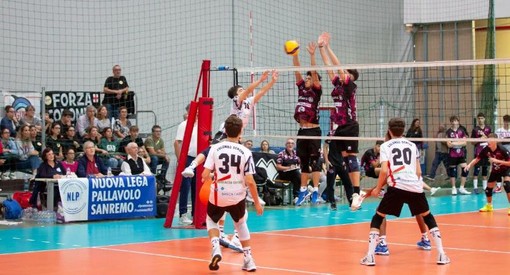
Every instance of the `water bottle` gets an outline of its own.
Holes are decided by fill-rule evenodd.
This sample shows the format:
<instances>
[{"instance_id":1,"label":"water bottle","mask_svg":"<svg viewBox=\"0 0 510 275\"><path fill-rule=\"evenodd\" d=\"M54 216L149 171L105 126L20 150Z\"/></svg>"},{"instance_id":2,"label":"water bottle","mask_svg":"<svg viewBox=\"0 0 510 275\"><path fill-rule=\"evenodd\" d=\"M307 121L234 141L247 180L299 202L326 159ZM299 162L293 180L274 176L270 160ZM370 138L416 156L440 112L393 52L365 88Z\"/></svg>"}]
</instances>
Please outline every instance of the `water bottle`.
<instances>
[{"instance_id":1,"label":"water bottle","mask_svg":"<svg viewBox=\"0 0 510 275\"><path fill-rule=\"evenodd\" d=\"M29 189L29 182L28 177L26 174L24 177L24 185L23 185L24 187L24 191L28 191Z\"/></svg>"},{"instance_id":2,"label":"water bottle","mask_svg":"<svg viewBox=\"0 0 510 275\"><path fill-rule=\"evenodd\" d=\"M221 65L217 67L217 70L221 71L225 70L229 70L229 66L225 65Z\"/></svg>"},{"instance_id":3,"label":"water bottle","mask_svg":"<svg viewBox=\"0 0 510 275\"><path fill-rule=\"evenodd\" d=\"M111 167L108 167L107 174L107 176L111 177L113 175L112 172Z\"/></svg>"}]
</instances>

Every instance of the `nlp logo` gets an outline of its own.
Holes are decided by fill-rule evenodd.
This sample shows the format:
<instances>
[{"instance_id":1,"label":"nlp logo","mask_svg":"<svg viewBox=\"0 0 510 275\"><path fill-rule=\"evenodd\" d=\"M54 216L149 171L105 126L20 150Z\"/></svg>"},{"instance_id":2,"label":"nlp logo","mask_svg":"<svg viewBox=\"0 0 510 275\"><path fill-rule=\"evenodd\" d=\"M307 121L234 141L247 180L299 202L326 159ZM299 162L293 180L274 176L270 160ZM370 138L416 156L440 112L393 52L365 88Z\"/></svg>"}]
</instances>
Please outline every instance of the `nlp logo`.
<instances>
[{"instance_id":1,"label":"nlp logo","mask_svg":"<svg viewBox=\"0 0 510 275\"><path fill-rule=\"evenodd\" d=\"M87 198L85 194L88 189L86 183L79 179L71 179L65 181L61 186L61 196L65 206L64 211L69 214L77 214L81 212L85 208L87 204ZM86 181L88 179L83 179Z\"/></svg>"}]
</instances>

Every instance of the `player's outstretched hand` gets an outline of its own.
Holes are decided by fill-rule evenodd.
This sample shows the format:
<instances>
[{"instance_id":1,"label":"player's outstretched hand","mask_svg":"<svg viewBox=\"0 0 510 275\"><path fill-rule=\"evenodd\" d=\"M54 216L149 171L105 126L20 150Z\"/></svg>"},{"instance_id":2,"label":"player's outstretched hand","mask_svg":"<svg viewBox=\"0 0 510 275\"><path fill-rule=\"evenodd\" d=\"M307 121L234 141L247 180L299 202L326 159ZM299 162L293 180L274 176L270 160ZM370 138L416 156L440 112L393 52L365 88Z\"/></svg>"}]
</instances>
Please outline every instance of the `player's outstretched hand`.
<instances>
[{"instance_id":1,"label":"player's outstretched hand","mask_svg":"<svg viewBox=\"0 0 510 275\"><path fill-rule=\"evenodd\" d=\"M317 44L314 42L310 42L307 47L307 49L310 55L314 55L317 47Z\"/></svg>"},{"instance_id":2,"label":"player's outstretched hand","mask_svg":"<svg viewBox=\"0 0 510 275\"><path fill-rule=\"evenodd\" d=\"M320 47L327 46L329 43L330 38L330 34L327 32L323 32L319 37L317 42L319 46Z\"/></svg>"},{"instance_id":3,"label":"player's outstretched hand","mask_svg":"<svg viewBox=\"0 0 510 275\"><path fill-rule=\"evenodd\" d=\"M260 79L261 82L265 81L268 77L269 73L269 70L267 70L263 72Z\"/></svg>"},{"instance_id":4,"label":"player's outstretched hand","mask_svg":"<svg viewBox=\"0 0 510 275\"><path fill-rule=\"evenodd\" d=\"M272 77L272 81L275 82L276 82L279 76L278 71L274 69L271 71Z\"/></svg>"}]
</instances>

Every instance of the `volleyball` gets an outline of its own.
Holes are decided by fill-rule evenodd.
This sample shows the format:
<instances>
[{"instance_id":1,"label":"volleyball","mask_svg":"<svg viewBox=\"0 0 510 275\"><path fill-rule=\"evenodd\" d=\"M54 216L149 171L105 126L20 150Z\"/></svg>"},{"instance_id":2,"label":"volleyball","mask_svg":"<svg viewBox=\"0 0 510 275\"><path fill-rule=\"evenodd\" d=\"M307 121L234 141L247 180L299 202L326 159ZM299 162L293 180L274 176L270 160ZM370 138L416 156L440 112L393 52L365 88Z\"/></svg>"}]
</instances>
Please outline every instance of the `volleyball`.
<instances>
[{"instance_id":1,"label":"volleyball","mask_svg":"<svg viewBox=\"0 0 510 275\"><path fill-rule=\"evenodd\" d=\"M299 52L299 44L297 41L293 40L289 40L285 42L284 47L285 52L289 55L297 55Z\"/></svg>"},{"instance_id":2,"label":"volleyball","mask_svg":"<svg viewBox=\"0 0 510 275\"><path fill-rule=\"evenodd\" d=\"M208 178L203 184L200 190L199 194L199 198L200 202L204 205L207 205L209 200L210 191L211 189L212 179Z\"/></svg>"}]
</instances>

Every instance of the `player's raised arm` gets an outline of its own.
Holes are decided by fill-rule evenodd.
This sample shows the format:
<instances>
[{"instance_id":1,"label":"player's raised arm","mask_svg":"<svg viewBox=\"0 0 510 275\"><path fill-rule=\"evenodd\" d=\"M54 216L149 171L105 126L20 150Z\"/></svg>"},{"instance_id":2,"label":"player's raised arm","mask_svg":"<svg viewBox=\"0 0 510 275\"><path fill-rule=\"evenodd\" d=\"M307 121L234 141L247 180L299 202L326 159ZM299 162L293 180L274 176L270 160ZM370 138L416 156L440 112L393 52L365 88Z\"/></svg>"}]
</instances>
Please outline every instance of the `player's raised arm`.
<instances>
[{"instance_id":1,"label":"player's raised arm","mask_svg":"<svg viewBox=\"0 0 510 275\"><path fill-rule=\"evenodd\" d=\"M333 51L331 47L329 41L325 46L327 52L330 59L332 63L332 65L338 66L341 65L340 61L336 55ZM342 82L344 82L345 81L347 76L344 70L339 68L338 73Z\"/></svg>"},{"instance_id":2,"label":"player's raised arm","mask_svg":"<svg viewBox=\"0 0 510 275\"><path fill-rule=\"evenodd\" d=\"M300 65L299 54L295 54L294 56L293 54L293 65L297 67L298 67L302 66ZM297 68L297 70L295 72L296 83L302 80L303 79L300 70L299 72L299 68Z\"/></svg>"},{"instance_id":3,"label":"player's raised arm","mask_svg":"<svg viewBox=\"0 0 510 275\"><path fill-rule=\"evenodd\" d=\"M242 91L238 96L238 104L240 104L254 91L256 87L266 80L269 74L269 71L264 71L261 76L258 80L250 84L247 88L242 90Z\"/></svg>"},{"instance_id":4,"label":"player's raised arm","mask_svg":"<svg viewBox=\"0 0 510 275\"><path fill-rule=\"evenodd\" d=\"M326 49L326 47L329 43L329 37L330 39L329 33L325 32L319 36L318 43L319 51L321 56L324 63L324 65L328 66L332 65ZM332 70L327 70L327 73L331 81L334 79L334 71Z\"/></svg>"},{"instance_id":5,"label":"player's raised arm","mask_svg":"<svg viewBox=\"0 0 510 275\"><path fill-rule=\"evenodd\" d=\"M253 104L256 104L272 87L277 80L279 75L278 76L278 72L276 70L272 70L271 73L272 77L270 81L256 93L254 97Z\"/></svg>"},{"instance_id":6,"label":"player's raised arm","mask_svg":"<svg viewBox=\"0 0 510 275\"><path fill-rule=\"evenodd\" d=\"M311 66L315 66L317 65L316 62L315 53L317 46L318 45L314 42L310 42L307 47L307 51L309 52L311 61ZM316 87L320 87L321 84L320 83L319 77L316 70L312 70L311 73L313 85Z\"/></svg>"}]
</instances>

